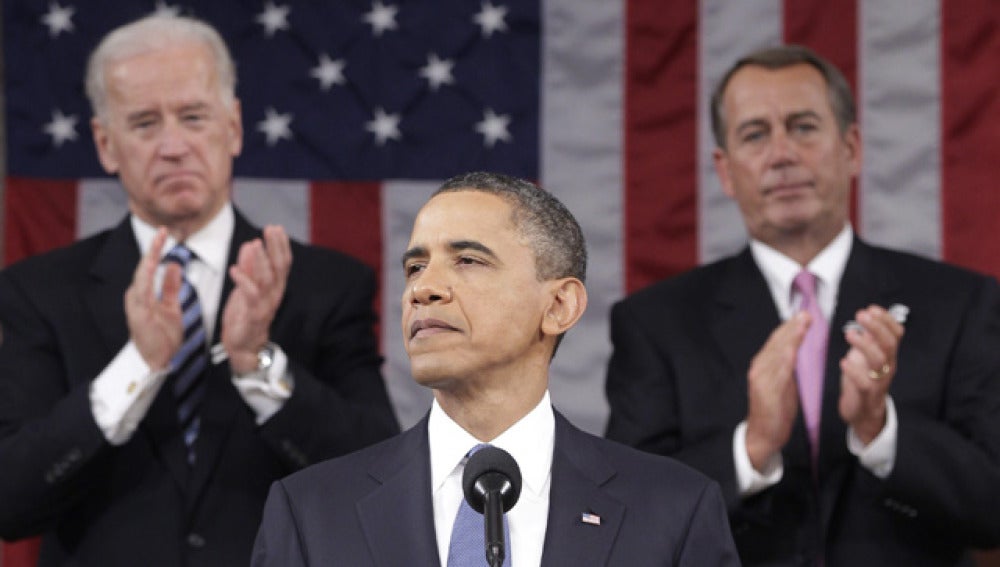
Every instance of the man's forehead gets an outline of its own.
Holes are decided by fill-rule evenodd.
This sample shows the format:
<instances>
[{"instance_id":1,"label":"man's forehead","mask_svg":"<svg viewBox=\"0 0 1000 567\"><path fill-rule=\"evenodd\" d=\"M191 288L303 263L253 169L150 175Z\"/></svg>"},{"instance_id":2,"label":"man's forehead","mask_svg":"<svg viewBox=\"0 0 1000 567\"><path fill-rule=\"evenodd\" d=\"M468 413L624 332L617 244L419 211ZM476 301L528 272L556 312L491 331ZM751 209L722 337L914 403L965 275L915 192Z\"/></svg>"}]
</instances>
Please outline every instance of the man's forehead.
<instances>
[{"instance_id":1,"label":"man's forehead","mask_svg":"<svg viewBox=\"0 0 1000 567\"><path fill-rule=\"evenodd\" d=\"M793 112L812 110L830 109L829 90L821 73L810 65L804 63L776 69L771 69L755 65L749 65L738 70L732 77L726 88L723 105L726 111L732 113L753 112L769 108L785 110L791 107L797 107Z\"/></svg>"},{"instance_id":2,"label":"man's forehead","mask_svg":"<svg viewBox=\"0 0 1000 567\"><path fill-rule=\"evenodd\" d=\"M427 248L433 246L442 246L454 249L453 243L469 243L474 242L490 248L495 248L507 239L518 240L511 214L511 208L505 200L493 194L477 191L457 191L438 194L425 204L418 214L411 235L409 247Z\"/></svg>"}]
</instances>

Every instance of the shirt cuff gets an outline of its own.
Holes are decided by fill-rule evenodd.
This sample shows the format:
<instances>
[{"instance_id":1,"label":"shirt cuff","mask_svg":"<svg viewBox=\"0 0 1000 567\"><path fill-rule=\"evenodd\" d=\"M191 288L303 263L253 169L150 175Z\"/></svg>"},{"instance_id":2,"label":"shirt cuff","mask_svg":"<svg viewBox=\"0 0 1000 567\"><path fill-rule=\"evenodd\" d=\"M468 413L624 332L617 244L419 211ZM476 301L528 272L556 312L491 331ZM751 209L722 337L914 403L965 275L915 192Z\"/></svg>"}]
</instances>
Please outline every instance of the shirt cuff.
<instances>
[{"instance_id":1,"label":"shirt cuff","mask_svg":"<svg viewBox=\"0 0 1000 567\"><path fill-rule=\"evenodd\" d=\"M886 422L881 432L866 446L860 441L853 428L849 428L847 434L847 445L850 452L857 457L861 465L868 469L872 474L881 479L885 479L891 474L894 464L896 454L898 435L898 423L896 411L891 396L886 397Z\"/></svg>"},{"instance_id":2,"label":"shirt cuff","mask_svg":"<svg viewBox=\"0 0 1000 567\"><path fill-rule=\"evenodd\" d=\"M775 454L766 464L763 472L758 472L751 463L746 446L746 435L747 425L746 421L742 421L736 428L733 438L733 455L735 464L737 484L740 496L746 497L760 492L780 482L783 476L783 460L780 452Z\"/></svg>"},{"instance_id":3,"label":"shirt cuff","mask_svg":"<svg viewBox=\"0 0 1000 567\"><path fill-rule=\"evenodd\" d=\"M243 399L256 415L256 422L259 426L265 422L282 408L286 401L290 398L294 388L294 380L288 369L288 360L286 355L279 345L275 345L274 361L270 368L232 377L232 382Z\"/></svg>"},{"instance_id":4,"label":"shirt cuff","mask_svg":"<svg viewBox=\"0 0 1000 567\"><path fill-rule=\"evenodd\" d=\"M108 365L90 385L89 394L91 406L95 421L107 440L113 445L121 445L129 440L146 414L168 374L167 370L153 372L146 363L133 342L129 341Z\"/></svg>"}]
</instances>

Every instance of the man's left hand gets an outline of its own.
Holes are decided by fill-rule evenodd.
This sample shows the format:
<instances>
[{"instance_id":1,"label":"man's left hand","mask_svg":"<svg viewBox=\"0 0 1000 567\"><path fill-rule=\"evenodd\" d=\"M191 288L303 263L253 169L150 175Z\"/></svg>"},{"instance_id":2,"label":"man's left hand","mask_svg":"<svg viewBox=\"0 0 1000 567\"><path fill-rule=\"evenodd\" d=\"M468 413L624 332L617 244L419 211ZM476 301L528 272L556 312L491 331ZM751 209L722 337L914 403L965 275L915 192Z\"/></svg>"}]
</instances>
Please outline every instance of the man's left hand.
<instances>
[{"instance_id":1,"label":"man's left hand","mask_svg":"<svg viewBox=\"0 0 1000 567\"><path fill-rule=\"evenodd\" d=\"M229 268L229 274L234 282L234 288L224 307L222 322L222 343L228 356L232 370L237 375L257 370L257 354L268 341L270 325L282 300L292 260L290 241L285 231L281 226L268 225L263 230L264 241L257 239L244 243L240 248L236 264Z\"/></svg>"},{"instance_id":2,"label":"man's left hand","mask_svg":"<svg viewBox=\"0 0 1000 567\"><path fill-rule=\"evenodd\" d=\"M886 414L886 396L896 372L897 350L905 329L885 309L875 304L856 312L856 320L864 330L850 329L844 335L851 348L840 362L841 373L841 391L838 408L842 419L854 430L860 441L867 445L880 433L885 424Z\"/></svg>"}]
</instances>

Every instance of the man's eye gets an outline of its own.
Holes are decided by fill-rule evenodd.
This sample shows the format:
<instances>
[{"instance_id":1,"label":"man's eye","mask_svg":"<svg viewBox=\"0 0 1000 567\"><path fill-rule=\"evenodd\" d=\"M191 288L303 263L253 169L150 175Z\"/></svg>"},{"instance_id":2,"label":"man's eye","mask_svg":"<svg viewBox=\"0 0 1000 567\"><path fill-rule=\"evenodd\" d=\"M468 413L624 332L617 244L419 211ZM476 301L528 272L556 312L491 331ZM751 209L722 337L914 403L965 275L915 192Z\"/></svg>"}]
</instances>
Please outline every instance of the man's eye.
<instances>
[{"instance_id":1,"label":"man's eye","mask_svg":"<svg viewBox=\"0 0 1000 567\"><path fill-rule=\"evenodd\" d=\"M424 266L422 264L418 264L414 263L415 264L409 264L404 267L404 270L406 277L410 277L422 270Z\"/></svg>"},{"instance_id":2,"label":"man's eye","mask_svg":"<svg viewBox=\"0 0 1000 567\"><path fill-rule=\"evenodd\" d=\"M458 258L458 263L461 265L479 265L484 263L477 258L473 257L466 256L462 256Z\"/></svg>"},{"instance_id":3,"label":"man's eye","mask_svg":"<svg viewBox=\"0 0 1000 567\"><path fill-rule=\"evenodd\" d=\"M811 123L800 123L792 126L792 131L801 134L814 132L818 129L816 125Z\"/></svg>"},{"instance_id":4,"label":"man's eye","mask_svg":"<svg viewBox=\"0 0 1000 567\"><path fill-rule=\"evenodd\" d=\"M750 143L762 140L765 136L765 132L761 130L746 132L741 139L745 143Z\"/></svg>"},{"instance_id":5,"label":"man's eye","mask_svg":"<svg viewBox=\"0 0 1000 567\"><path fill-rule=\"evenodd\" d=\"M192 124L196 124L202 122L205 118L205 114L188 114L183 116L182 115L182 120L186 123Z\"/></svg>"}]
</instances>

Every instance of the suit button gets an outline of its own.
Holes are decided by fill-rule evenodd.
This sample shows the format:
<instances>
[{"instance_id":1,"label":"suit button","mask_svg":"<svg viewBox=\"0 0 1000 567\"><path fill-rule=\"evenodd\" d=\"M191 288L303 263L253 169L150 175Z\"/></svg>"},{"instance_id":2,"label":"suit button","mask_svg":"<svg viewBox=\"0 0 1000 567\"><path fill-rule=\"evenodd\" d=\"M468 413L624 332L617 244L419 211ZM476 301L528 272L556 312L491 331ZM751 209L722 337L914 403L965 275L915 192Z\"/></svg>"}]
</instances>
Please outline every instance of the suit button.
<instances>
[{"instance_id":1,"label":"suit button","mask_svg":"<svg viewBox=\"0 0 1000 567\"><path fill-rule=\"evenodd\" d=\"M197 533L192 533L187 536L187 542L190 547L197 549L203 548L206 543L205 539Z\"/></svg>"}]
</instances>

